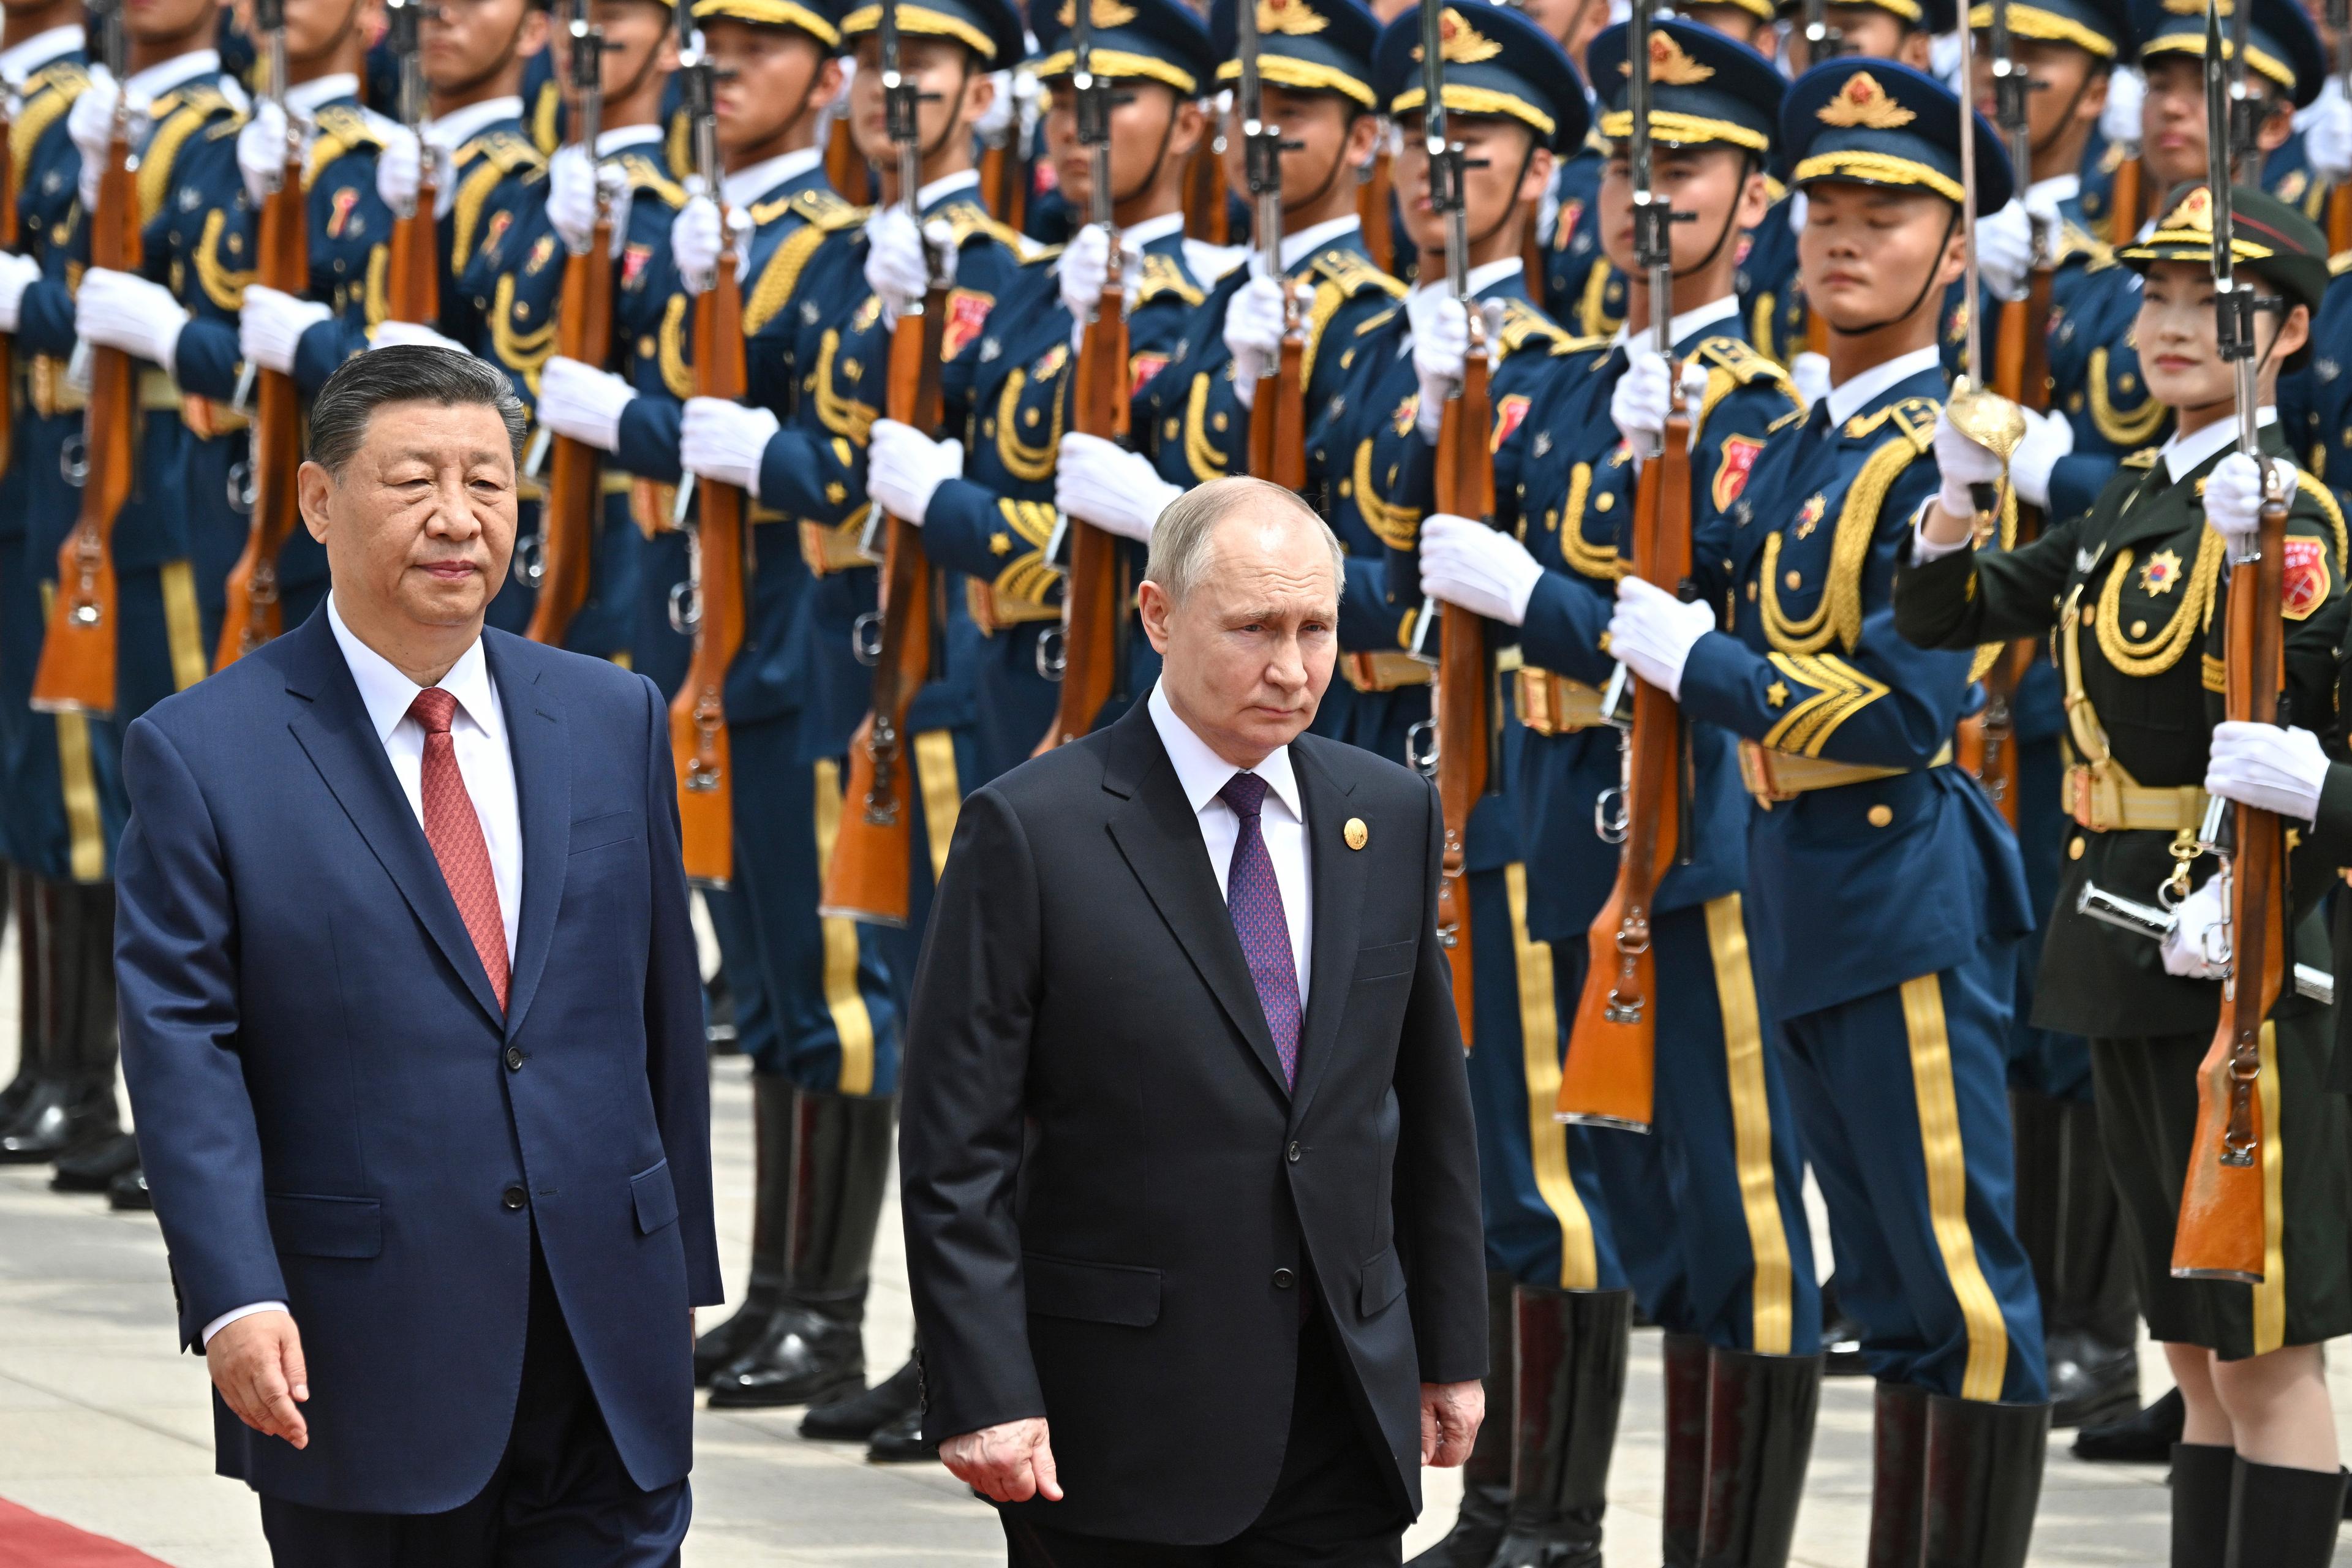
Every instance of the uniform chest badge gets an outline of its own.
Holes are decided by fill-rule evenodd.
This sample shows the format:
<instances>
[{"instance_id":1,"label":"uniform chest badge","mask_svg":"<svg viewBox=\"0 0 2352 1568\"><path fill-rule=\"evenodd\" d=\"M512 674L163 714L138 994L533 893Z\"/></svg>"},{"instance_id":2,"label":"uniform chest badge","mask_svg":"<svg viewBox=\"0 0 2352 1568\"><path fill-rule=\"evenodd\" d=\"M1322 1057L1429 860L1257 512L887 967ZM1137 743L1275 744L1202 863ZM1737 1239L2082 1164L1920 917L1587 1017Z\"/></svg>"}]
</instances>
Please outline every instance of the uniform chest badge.
<instances>
[{"instance_id":1,"label":"uniform chest badge","mask_svg":"<svg viewBox=\"0 0 2352 1568\"><path fill-rule=\"evenodd\" d=\"M643 287L654 250L649 245L629 244L623 253L623 289L632 292Z\"/></svg>"},{"instance_id":2,"label":"uniform chest badge","mask_svg":"<svg viewBox=\"0 0 2352 1568\"><path fill-rule=\"evenodd\" d=\"M1527 395L1515 395L1504 397L1497 405L1496 422L1490 450L1498 450L1501 446L1521 425L1530 406L1530 400Z\"/></svg>"},{"instance_id":3,"label":"uniform chest badge","mask_svg":"<svg viewBox=\"0 0 2352 1568\"><path fill-rule=\"evenodd\" d=\"M2334 381L2341 372L2339 363L2331 358L2323 357L2314 360L2314 373L2323 382Z\"/></svg>"},{"instance_id":4,"label":"uniform chest badge","mask_svg":"<svg viewBox=\"0 0 2352 1568\"><path fill-rule=\"evenodd\" d=\"M1531 455L1538 459L1546 456L1552 447L1552 439L1549 431L1538 431L1531 444Z\"/></svg>"},{"instance_id":5,"label":"uniform chest badge","mask_svg":"<svg viewBox=\"0 0 2352 1568\"><path fill-rule=\"evenodd\" d=\"M1002 345L1000 340L992 336L983 337L978 358L982 363L992 362L1002 354Z\"/></svg>"},{"instance_id":6,"label":"uniform chest badge","mask_svg":"<svg viewBox=\"0 0 2352 1568\"><path fill-rule=\"evenodd\" d=\"M1144 385L1169 363L1169 355L1149 353L1131 356L1129 398L1139 394Z\"/></svg>"},{"instance_id":7,"label":"uniform chest badge","mask_svg":"<svg viewBox=\"0 0 2352 1568\"><path fill-rule=\"evenodd\" d=\"M813 326L818 323L822 316L822 307L815 300L805 300L801 309L801 316L805 325Z\"/></svg>"},{"instance_id":8,"label":"uniform chest badge","mask_svg":"<svg viewBox=\"0 0 2352 1568\"><path fill-rule=\"evenodd\" d=\"M2149 595L2160 595L2169 593L2177 585L2181 571L2180 558L2176 552L2168 550L2156 552L2147 562L2139 576L2139 588Z\"/></svg>"},{"instance_id":9,"label":"uniform chest badge","mask_svg":"<svg viewBox=\"0 0 2352 1568\"><path fill-rule=\"evenodd\" d=\"M1555 248L1565 248L1575 231L1584 204L1581 197L1562 202L1557 216L1555 229Z\"/></svg>"},{"instance_id":10,"label":"uniform chest badge","mask_svg":"<svg viewBox=\"0 0 2352 1568\"><path fill-rule=\"evenodd\" d=\"M1407 435L1412 428L1417 417L1418 392L1404 395L1391 415L1391 422L1395 434L1400 437Z\"/></svg>"},{"instance_id":11,"label":"uniform chest badge","mask_svg":"<svg viewBox=\"0 0 2352 1568\"><path fill-rule=\"evenodd\" d=\"M1721 459L1712 482L1712 499L1717 511L1727 510L1742 492L1755 461L1764 446L1761 441L1736 434L1727 436L1722 447Z\"/></svg>"},{"instance_id":12,"label":"uniform chest badge","mask_svg":"<svg viewBox=\"0 0 2352 1568\"><path fill-rule=\"evenodd\" d=\"M1742 265L1752 252L1753 247L1752 233L1743 232L1739 237L1736 252L1735 266Z\"/></svg>"},{"instance_id":13,"label":"uniform chest badge","mask_svg":"<svg viewBox=\"0 0 2352 1568\"><path fill-rule=\"evenodd\" d=\"M360 199L361 193L357 188L346 187L336 190L333 194L331 212L326 227L327 236L331 238L340 239L343 237L346 226Z\"/></svg>"},{"instance_id":14,"label":"uniform chest badge","mask_svg":"<svg viewBox=\"0 0 2352 1568\"><path fill-rule=\"evenodd\" d=\"M1793 530L1793 538L1800 540L1809 537L1818 525L1826 510L1826 494L1818 492L1804 503L1797 514Z\"/></svg>"},{"instance_id":15,"label":"uniform chest badge","mask_svg":"<svg viewBox=\"0 0 2352 1568\"><path fill-rule=\"evenodd\" d=\"M1031 375L1032 381L1043 381L1057 374L1069 356L1066 343L1057 343L1032 365Z\"/></svg>"},{"instance_id":16,"label":"uniform chest badge","mask_svg":"<svg viewBox=\"0 0 2352 1568\"><path fill-rule=\"evenodd\" d=\"M2286 540L2282 571L2281 599L2282 613L2287 619L2299 621L2307 617L2326 600L2331 583L2326 543L2318 539L2293 536Z\"/></svg>"},{"instance_id":17,"label":"uniform chest badge","mask_svg":"<svg viewBox=\"0 0 2352 1568\"><path fill-rule=\"evenodd\" d=\"M552 235L542 235L533 247L526 261L524 271L526 275L532 275L543 270L549 264L554 255L556 240Z\"/></svg>"}]
</instances>

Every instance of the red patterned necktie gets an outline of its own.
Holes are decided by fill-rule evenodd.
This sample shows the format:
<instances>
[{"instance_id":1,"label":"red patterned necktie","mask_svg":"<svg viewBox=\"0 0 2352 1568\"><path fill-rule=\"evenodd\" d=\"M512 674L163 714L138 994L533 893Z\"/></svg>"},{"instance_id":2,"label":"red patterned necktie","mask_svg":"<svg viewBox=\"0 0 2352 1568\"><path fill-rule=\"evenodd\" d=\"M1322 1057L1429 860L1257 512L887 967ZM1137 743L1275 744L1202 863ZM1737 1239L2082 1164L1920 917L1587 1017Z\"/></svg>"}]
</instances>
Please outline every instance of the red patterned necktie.
<instances>
[{"instance_id":1,"label":"red patterned necktie","mask_svg":"<svg viewBox=\"0 0 2352 1568\"><path fill-rule=\"evenodd\" d=\"M458 702L451 692L435 687L419 691L408 712L426 731L420 780L425 832L502 1010L508 999L509 963L499 893L484 834L457 763L450 728Z\"/></svg>"}]
</instances>

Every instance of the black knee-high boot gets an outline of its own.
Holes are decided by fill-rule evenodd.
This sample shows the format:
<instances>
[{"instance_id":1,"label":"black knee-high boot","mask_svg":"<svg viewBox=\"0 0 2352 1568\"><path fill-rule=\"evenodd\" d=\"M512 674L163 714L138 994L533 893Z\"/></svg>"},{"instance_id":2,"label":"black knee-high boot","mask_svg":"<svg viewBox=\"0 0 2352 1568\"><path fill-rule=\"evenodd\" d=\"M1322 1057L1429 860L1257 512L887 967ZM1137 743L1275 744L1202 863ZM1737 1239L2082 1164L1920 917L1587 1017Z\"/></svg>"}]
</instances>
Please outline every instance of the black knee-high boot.
<instances>
[{"instance_id":1,"label":"black knee-high boot","mask_svg":"<svg viewBox=\"0 0 2352 1568\"><path fill-rule=\"evenodd\" d=\"M2003 1404L1938 1395L1929 1396L1927 1425L1924 1568L2023 1568L2042 1486L2050 1415L2048 1404Z\"/></svg>"},{"instance_id":2,"label":"black knee-high boot","mask_svg":"<svg viewBox=\"0 0 2352 1568\"><path fill-rule=\"evenodd\" d=\"M1510 1509L1504 1536L1490 1568L1600 1568L1608 1474L1626 1378L1632 1305L1631 1291L1559 1290L1520 1285L1515 1299L1517 1397Z\"/></svg>"},{"instance_id":3,"label":"black knee-high boot","mask_svg":"<svg viewBox=\"0 0 2352 1568\"><path fill-rule=\"evenodd\" d=\"M38 1079L11 1126L0 1133L0 1163L43 1163L89 1142L120 1132L119 1112L114 1086L117 1058L112 959L113 895L112 885L45 882L36 909L42 1010L43 1058Z\"/></svg>"},{"instance_id":4,"label":"black knee-high boot","mask_svg":"<svg viewBox=\"0 0 2352 1568\"><path fill-rule=\"evenodd\" d=\"M2332 1560L2344 1507L2345 1472L2320 1472L2251 1463L2241 1458L2235 1461L2228 1551L2222 1568L2326 1568Z\"/></svg>"},{"instance_id":5,"label":"black knee-high boot","mask_svg":"<svg viewBox=\"0 0 2352 1568\"><path fill-rule=\"evenodd\" d=\"M2173 1445L2169 1490L2171 1568L2220 1568L2227 1554L2236 1460L2234 1451L2227 1445Z\"/></svg>"},{"instance_id":6,"label":"black knee-high boot","mask_svg":"<svg viewBox=\"0 0 2352 1568\"><path fill-rule=\"evenodd\" d=\"M783 1300L787 1277L786 1234L791 1211L794 1163L794 1090L787 1079L758 1073L753 1076L754 1207L750 1278L743 1302L731 1317L698 1337L693 1355L697 1384L708 1384L719 1371L750 1353L768 1332Z\"/></svg>"},{"instance_id":7,"label":"black knee-high boot","mask_svg":"<svg viewBox=\"0 0 2352 1568\"><path fill-rule=\"evenodd\" d=\"M1812 1444L1822 1371L1822 1357L1760 1354L1716 1347L1711 1353L1706 1510L1699 1563L1702 1568L1782 1568L1788 1560Z\"/></svg>"},{"instance_id":8,"label":"black knee-high boot","mask_svg":"<svg viewBox=\"0 0 2352 1568\"><path fill-rule=\"evenodd\" d=\"M1927 1390L1915 1385L1880 1381L1874 1389L1872 1507L1865 1561L1868 1568L1918 1568L1924 1536Z\"/></svg>"},{"instance_id":9,"label":"black knee-high boot","mask_svg":"<svg viewBox=\"0 0 2352 1568\"><path fill-rule=\"evenodd\" d=\"M1662 1339L1662 1362L1664 1437L1662 1500L1662 1555L1665 1568L1694 1568L1698 1562L1707 1501L1707 1457L1709 1392L1709 1347L1701 1336L1668 1331Z\"/></svg>"},{"instance_id":10,"label":"black knee-high boot","mask_svg":"<svg viewBox=\"0 0 2352 1568\"><path fill-rule=\"evenodd\" d=\"M1455 1524L1443 1540L1412 1559L1408 1568L1486 1568L1501 1541L1511 1497L1511 1452L1515 1425L1516 1383L1513 1367L1513 1283L1509 1274L1490 1269L1486 1276L1488 1315L1488 1373L1485 1381L1485 1416L1463 1470L1464 1495Z\"/></svg>"}]
</instances>

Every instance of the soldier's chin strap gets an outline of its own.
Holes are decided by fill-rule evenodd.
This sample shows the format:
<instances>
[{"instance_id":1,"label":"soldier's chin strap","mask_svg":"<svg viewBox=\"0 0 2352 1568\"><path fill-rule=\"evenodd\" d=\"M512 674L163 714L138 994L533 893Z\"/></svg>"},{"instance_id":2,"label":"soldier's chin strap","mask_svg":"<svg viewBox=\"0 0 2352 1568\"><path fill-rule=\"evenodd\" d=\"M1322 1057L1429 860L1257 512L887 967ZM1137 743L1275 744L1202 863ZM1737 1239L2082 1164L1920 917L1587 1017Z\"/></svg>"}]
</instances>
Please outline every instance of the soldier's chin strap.
<instances>
[{"instance_id":1,"label":"soldier's chin strap","mask_svg":"<svg viewBox=\"0 0 2352 1568\"><path fill-rule=\"evenodd\" d=\"M1474 250L1498 233L1504 226L1518 216L1519 205L1515 194L1525 182L1537 145L1531 135L1517 172L1506 188L1514 194L1514 200L1506 203L1502 214L1486 228L1469 237L1468 247Z\"/></svg>"},{"instance_id":2,"label":"soldier's chin strap","mask_svg":"<svg viewBox=\"0 0 2352 1568\"><path fill-rule=\"evenodd\" d=\"M1910 303L1900 312L1881 321L1852 328L1843 328L1830 322L1830 330L1842 336L1854 337L1864 336L1909 319L1919 308L1936 285L1936 269L1932 266L1927 268L1921 287ZM1942 237L1936 248L1939 258L1948 247L1960 221L1961 212L1958 204L1951 204L1951 213ZM1976 309L1978 300L1964 300L1964 309Z\"/></svg>"},{"instance_id":3,"label":"soldier's chin strap","mask_svg":"<svg viewBox=\"0 0 2352 1568\"><path fill-rule=\"evenodd\" d=\"M1301 208L1318 205L1330 190L1342 170L1353 168L1345 157L1344 138L1341 149L1336 153L1325 179L1313 193L1294 203L1285 199L1282 209L1286 219L1289 214ZM1352 118L1349 122L1350 130L1355 121Z\"/></svg>"},{"instance_id":4,"label":"soldier's chin strap","mask_svg":"<svg viewBox=\"0 0 2352 1568\"><path fill-rule=\"evenodd\" d=\"M435 89L432 96L446 99L462 98L499 75L517 57L523 25L520 24L495 60L473 77L446 89ZM527 6L523 14L523 22L527 23L534 12Z\"/></svg>"},{"instance_id":5,"label":"soldier's chin strap","mask_svg":"<svg viewBox=\"0 0 2352 1568\"><path fill-rule=\"evenodd\" d=\"M1703 272L1713 264L1721 252L1734 228L1739 207L1740 193L1744 193L1747 180L1758 166L1755 155L1742 148L1740 172L1736 184L1736 191L1717 239L1703 258L1687 268L1675 269L1673 276L1678 279Z\"/></svg>"},{"instance_id":6,"label":"soldier's chin strap","mask_svg":"<svg viewBox=\"0 0 2352 1568\"><path fill-rule=\"evenodd\" d=\"M1112 208L1130 202L1141 196L1160 176L1166 159L1175 123L1181 113L1184 100L1175 97L1171 102L1171 111L1160 137L1159 146L1144 174L1129 191L1122 194L1114 189L1112 193Z\"/></svg>"}]
</instances>

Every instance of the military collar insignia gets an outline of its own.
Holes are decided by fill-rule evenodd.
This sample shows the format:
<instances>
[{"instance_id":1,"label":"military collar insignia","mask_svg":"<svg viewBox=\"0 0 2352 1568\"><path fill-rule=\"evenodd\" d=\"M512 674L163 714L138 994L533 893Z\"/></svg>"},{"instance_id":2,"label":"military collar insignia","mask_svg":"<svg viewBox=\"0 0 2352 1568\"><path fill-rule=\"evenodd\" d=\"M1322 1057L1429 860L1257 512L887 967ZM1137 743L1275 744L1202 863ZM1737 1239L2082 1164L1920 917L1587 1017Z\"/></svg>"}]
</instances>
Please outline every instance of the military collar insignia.
<instances>
[{"instance_id":1,"label":"military collar insignia","mask_svg":"<svg viewBox=\"0 0 2352 1568\"><path fill-rule=\"evenodd\" d=\"M2074 565L2077 574L2087 575L2096 565L2105 547L2103 542L2095 546L2079 547L2075 553Z\"/></svg>"},{"instance_id":2,"label":"military collar insignia","mask_svg":"<svg viewBox=\"0 0 2352 1568\"><path fill-rule=\"evenodd\" d=\"M1899 105L1869 71L1858 71L1817 115L1822 123L1840 127L1859 127L1876 130L1895 130L1909 123L1916 118L1913 111Z\"/></svg>"}]
</instances>

